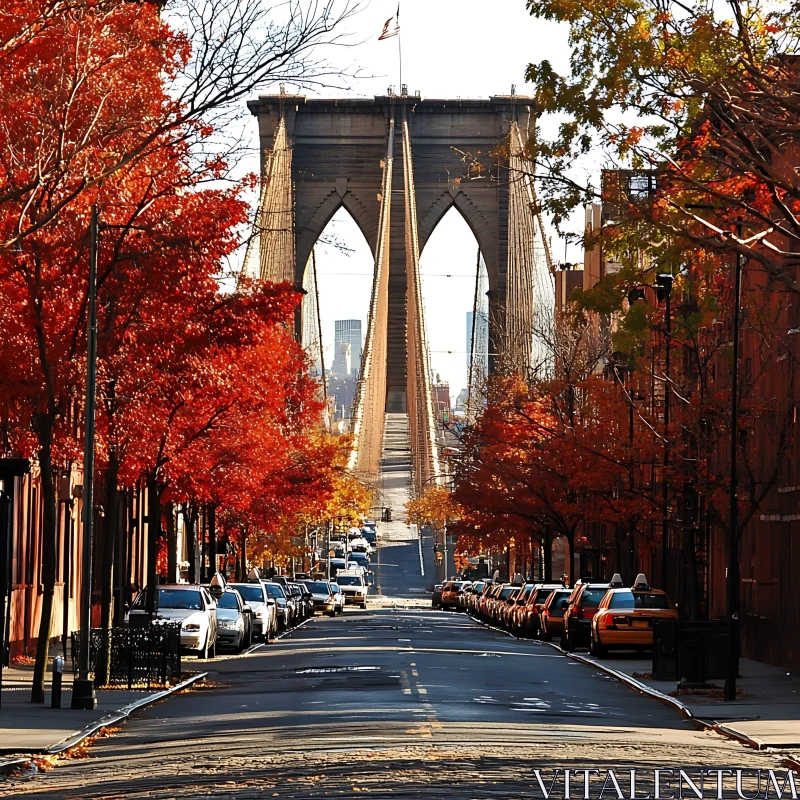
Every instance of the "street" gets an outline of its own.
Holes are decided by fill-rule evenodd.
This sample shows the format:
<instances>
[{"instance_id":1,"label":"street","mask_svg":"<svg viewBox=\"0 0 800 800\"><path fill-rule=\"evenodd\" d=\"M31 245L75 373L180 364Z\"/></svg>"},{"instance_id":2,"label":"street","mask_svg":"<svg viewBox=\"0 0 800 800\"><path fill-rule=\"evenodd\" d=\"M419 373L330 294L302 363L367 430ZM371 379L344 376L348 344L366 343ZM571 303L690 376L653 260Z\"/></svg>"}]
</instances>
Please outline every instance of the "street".
<instances>
[{"instance_id":1,"label":"street","mask_svg":"<svg viewBox=\"0 0 800 800\"><path fill-rule=\"evenodd\" d=\"M366 611L350 609L340 618L317 617L282 639L246 655L208 662L210 684L149 708L110 735L89 746L87 757L63 761L49 771L1 785L0 794L36 798L349 797L362 792L389 794L393 797L494 797L541 796L532 769L652 767L776 766L775 758L698 729L669 708L628 689L602 673L568 659L544 643L518 640L480 625L464 615L430 610L417 541L393 538L381 548L374 572L382 593L373 597Z\"/></svg>"}]
</instances>

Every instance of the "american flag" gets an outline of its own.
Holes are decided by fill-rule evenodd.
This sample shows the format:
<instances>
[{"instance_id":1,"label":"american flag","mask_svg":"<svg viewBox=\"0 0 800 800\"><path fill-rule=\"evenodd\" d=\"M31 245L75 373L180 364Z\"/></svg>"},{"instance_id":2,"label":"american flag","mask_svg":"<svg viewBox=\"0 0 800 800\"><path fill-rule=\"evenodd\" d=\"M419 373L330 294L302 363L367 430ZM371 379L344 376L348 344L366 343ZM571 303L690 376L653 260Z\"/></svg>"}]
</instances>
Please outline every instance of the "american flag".
<instances>
[{"instance_id":1,"label":"american flag","mask_svg":"<svg viewBox=\"0 0 800 800\"><path fill-rule=\"evenodd\" d=\"M386 21L382 32L379 37L379 41L399 35L400 30L399 19L399 12L400 8L398 3L396 15ZM393 22L395 23L393 28L390 27Z\"/></svg>"}]
</instances>

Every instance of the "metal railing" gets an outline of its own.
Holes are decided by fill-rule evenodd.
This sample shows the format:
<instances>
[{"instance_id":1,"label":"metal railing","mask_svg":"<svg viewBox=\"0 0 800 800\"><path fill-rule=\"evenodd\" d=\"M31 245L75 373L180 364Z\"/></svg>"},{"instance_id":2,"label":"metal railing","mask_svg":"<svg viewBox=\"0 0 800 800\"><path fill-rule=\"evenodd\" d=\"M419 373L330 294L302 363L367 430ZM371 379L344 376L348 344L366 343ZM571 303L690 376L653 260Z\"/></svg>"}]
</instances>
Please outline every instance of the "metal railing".
<instances>
[{"instance_id":1,"label":"metal railing","mask_svg":"<svg viewBox=\"0 0 800 800\"><path fill-rule=\"evenodd\" d=\"M143 627L125 627L105 629L95 628L91 630L90 657L90 671L94 673L96 685L120 688L146 688L167 686L181 678L180 623L158 623ZM81 633L76 631L71 634L71 653L72 671L76 672Z\"/></svg>"}]
</instances>

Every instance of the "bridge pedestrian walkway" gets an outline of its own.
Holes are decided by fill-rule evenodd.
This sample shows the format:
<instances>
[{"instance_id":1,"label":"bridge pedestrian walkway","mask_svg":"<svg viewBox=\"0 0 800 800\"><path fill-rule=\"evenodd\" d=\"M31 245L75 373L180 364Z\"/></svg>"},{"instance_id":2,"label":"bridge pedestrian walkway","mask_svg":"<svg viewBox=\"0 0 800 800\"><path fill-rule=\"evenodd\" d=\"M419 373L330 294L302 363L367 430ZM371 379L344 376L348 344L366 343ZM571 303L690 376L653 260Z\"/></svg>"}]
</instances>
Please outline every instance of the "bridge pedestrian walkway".
<instances>
[{"instance_id":1,"label":"bridge pedestrian walkway","mask_svg":"<svg viewBox=\"0 0 800 800\"><path fill-rule=\"evenodd\" d=\"M409 419L407 414L389 413L385 415L381 462L378 483L383 505L392 509L392 522L378 522L380 544L374 561L378 587L378 594L392 598L425 598L428 585L433 583L433 551L431 535L423 535L421 542L416 532L405 523L406 513L405 506L413 497L413 474Z\"/></svg>"}]
</instances>

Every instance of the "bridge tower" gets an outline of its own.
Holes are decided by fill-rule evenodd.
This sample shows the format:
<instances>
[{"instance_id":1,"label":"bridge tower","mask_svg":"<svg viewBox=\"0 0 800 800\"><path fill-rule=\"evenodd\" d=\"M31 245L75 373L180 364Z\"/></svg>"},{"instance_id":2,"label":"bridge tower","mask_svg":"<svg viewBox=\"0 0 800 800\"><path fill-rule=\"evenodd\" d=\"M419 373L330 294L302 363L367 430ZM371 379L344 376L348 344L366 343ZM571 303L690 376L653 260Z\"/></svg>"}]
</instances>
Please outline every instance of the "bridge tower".
<instances>
[{"instance_id":1,"label":"bridge tower","mask_svg":"<svg viewBox=\"0 0 800 800\"><path fill-rule=\"evenodd\" d=\"M258 120L265 178L260 213L260 259L249 258L251 272L273 280L292 280L300 288L313 247L334 213L344 205L359 226L375 259L375 279L355 413L356 468L368 477L378 469L384 413L409 413L417 490L439 471L429 396L430 379L419 276L419 255L439 221L453 205L462 214L478 241L488 274L490 372L498 367L499 353L524 371L530 362L531 319L537 305L553 308L552 279L533 260L535 195L522 152L533 118L532 99L510 95L479 99L438 99L390 95L368 99L321 99L282 95L260 97L247 105Z\"/></svg>"}]
</instances>

